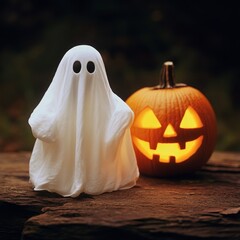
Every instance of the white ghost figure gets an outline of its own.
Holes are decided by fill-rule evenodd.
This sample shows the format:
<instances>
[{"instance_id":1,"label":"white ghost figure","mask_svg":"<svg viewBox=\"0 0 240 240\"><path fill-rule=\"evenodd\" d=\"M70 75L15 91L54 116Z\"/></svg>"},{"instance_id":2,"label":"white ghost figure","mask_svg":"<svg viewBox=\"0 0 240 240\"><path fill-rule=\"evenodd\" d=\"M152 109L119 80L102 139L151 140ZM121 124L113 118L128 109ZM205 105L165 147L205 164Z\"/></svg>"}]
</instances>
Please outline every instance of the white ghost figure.
<instances>
[{"instance_id":1,"label":"white ghost figure","mask_svg":"<svg viewBox=\"0 0 240 240\"><path fill-rule=\"evenodd\" d=\"M43 190L57 193L65 197L69 196L76 197L81 193L91 194L94 195L133 187L136 183L139 173L134 152L132 145L130 133L130 126L133 120L133 113L123 100L113 93L109 85L103 61L99 52L90 46L85 45L81 45L72 48L65 54L58 67L54 77L48 89L42 99L29 118L29 123L32 129L33 135L37 138L33 150L30 161L30 181L34 186L34 190L38 191Z\"/></svg>"}]
</instances>

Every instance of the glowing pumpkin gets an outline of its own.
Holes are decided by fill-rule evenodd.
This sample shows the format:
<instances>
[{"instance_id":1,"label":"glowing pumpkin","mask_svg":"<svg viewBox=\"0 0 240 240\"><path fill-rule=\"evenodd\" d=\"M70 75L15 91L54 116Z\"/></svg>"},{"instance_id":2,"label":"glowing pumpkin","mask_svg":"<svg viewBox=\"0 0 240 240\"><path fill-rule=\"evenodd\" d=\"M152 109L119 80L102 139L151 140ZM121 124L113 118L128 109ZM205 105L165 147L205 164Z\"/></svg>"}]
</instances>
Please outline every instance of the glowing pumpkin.
<instances>
[{"instance_id":1,"label":"glowing pumpkin","mask_svg":"<svg viewBox=\"0 0 240 240\"><path fill-rule=\"evenodd\" d=\"M190 173L194 172L207 162L214 149L216 138L216 121L214 112L209 102L203 94L197 90L184 84L175 84L173 76L173 62L166 62L163 66L159 86L140 89L127 99L127 103L135 113L135 119L131 129L132 139L140 171L142 174L152 176L173 176Z\"/></svg>"}]
</instances>

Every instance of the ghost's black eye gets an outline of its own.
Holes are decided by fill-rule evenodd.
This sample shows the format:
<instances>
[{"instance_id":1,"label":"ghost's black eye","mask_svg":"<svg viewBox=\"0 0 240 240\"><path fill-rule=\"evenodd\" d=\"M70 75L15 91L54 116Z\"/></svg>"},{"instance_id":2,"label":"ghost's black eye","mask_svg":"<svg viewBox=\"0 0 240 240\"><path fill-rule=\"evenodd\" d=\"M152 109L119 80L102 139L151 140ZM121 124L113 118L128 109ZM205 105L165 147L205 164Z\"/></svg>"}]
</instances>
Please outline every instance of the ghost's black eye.
<instances>
[{"instance_id":1,"label":"ghost's black eye","mask_svg":"<svg viewBox=\"0 0 240 240\"><path fill-rule=\"evenodd\" d=\"M81 65L80 61L75 61L73 65L73 70L75 73L79 73L81 69Z\"/></svg>"},{"instance_id":2,"label":"ghost's black eye","mask_svg":"<svg viewBox=\"0 0 240 240\"><path fill-rule=\"evenodd\" d=\"M87 69L89 73L93 73L95 70L95 66L93 62L91 61L90 60L87 64Z\"/></svg>"}]
</instances>

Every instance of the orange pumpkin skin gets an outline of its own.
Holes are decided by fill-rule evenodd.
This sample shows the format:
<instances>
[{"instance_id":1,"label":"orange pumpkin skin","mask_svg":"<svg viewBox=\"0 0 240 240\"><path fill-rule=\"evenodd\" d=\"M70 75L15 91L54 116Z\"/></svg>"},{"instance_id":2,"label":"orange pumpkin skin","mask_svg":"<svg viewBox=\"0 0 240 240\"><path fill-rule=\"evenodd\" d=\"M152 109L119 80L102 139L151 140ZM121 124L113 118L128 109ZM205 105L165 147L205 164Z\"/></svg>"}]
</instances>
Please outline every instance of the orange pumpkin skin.
<instances>
[{"instance_id":1,"label":"orange pumpkin skin","mask_svg":"<svg viewBox=\"0 0 240 240\"><path fill-rule=\"evenodd\" d=\"M135 119L131 128L131 133L139 169L141 174L156 177L169 177L190 174L201 168L208 160L213 152L216 140L216 120L214 112L207 98L198 90L186 85L170 85L167 87L148 87L139 90L129 97L126 101L135 114ZM148 122L152 122L144 115L150 113L156 117L148 129ZM185 118L186 115L192 115L188 121ZM154 126L154 122L159 123L158 126ZM139 119L143 116L144 120ZM166 74L172 74L171 71ZM195 116L197 120L194 120Z\"/></svg>"}]
</instances>

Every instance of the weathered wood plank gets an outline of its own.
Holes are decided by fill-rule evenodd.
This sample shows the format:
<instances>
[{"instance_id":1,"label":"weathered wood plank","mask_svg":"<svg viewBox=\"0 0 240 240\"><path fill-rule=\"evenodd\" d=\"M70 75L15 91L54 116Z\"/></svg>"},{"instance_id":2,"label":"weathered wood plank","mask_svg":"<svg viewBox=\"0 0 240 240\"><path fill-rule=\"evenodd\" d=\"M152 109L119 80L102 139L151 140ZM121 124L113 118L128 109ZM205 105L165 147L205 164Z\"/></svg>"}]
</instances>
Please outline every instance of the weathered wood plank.
<instances>
[{"instance_id":1,"label":"weathered wood plank","mask_svg":"<svg viewBox=\"0 0 240 240\"><path fill-rule=\"evenodd\" d=\"M34 239L112 239L192 239L240 239L240 153L214 153L207 165L200 171L191 177L178 179L159 179L140 177L137 186L132 189L94 196L82 195L76 199L68 198L63 198L57 195L44 192L34 192L28 181L28 169L29 153L14 153L12 154L0 154L0 239L20 239L21 235L23 240Z\"/></svg>"}]
</instances>

